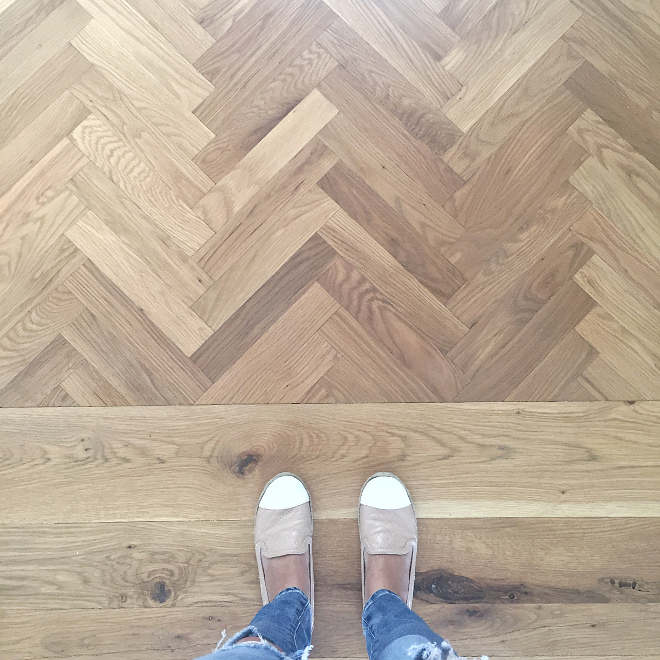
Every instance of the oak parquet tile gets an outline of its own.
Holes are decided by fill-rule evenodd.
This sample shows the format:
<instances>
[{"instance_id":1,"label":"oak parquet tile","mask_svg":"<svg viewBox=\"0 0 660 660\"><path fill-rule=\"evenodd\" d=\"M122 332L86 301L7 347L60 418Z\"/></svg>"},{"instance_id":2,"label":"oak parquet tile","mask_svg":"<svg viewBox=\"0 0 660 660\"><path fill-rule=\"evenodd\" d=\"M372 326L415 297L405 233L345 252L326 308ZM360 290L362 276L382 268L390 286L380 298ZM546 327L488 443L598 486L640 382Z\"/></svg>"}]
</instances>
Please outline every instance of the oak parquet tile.
<instances>
[{"instance_id":1,"label":"oak parquet tile","mask_svg":"<svg viewBox=\"0 0 660 660\"><path fill-rule=\"evenodd\" d=\"M365 94L371 97L400 121L416 137L423 142L438 155L444 153L463 133L434 105L423 96L419 91L367 42L358 35L341 19L337 19L316 41L342 65L359 84L359 89Z\"/></svg>"},{"instance_id":2,"label":"oak parquet tile","mask_svg":"<svg viewBox=\"0 0 660 660\"><path fill-rule=\"evenodd\" d=\"M318 278L338 257L337 253L316 233L255 293L191 356L192 361L199 366L209 378L215 381L255 342L273 325L277 320Z\"/></svg>"},{"instance_id":3,"label":"oak parquet tile","mask_svg":"<svg viewBox=\"0 0 660 660\"><path fill-rule=\"evenodd\" d=\"M461 273L426 241L406 220L391 207L357 175L342 163L338 163L317 184L353 219L424 285L442 301L446 302L465 282Z\"/></svg>"},{"instance_id":4,"label":"oak parquet tile","mask_svg":"<svg viewBox=\"0 0 660 660\"><path fill-rule=\"evenodd\" d=\"M574 72L584 60L560 39L544 54L542 58L501 97L498 102L443 154L443 159L465 179L470 178L478 169L481 164L515 132L524 130L529 122L539 122L545 107L556 94L559 84Z\"/></svg>"},{"instance_id":5,"label":"oak parquet tile","mask_svg":"<svg viewBox=\"0 0 660 660\"><path fill-rule=\"evenodd\" d=\"M78 50L118 89L127 96L143 116L162 131L178 149L192 157L213 138L213 133L193 115L185 104L133 56L120 39L116 39L93 20L70 42Z\"/></svg>"},{"instance_id":6,"label":"oak parquet tile","mask_svg":"<svg viewBox=\"0 0 660 660\"><path fill-rule=\"evenodd\" d=\"M17 376L0 390L0 407L20 407L37 406L82 360L82 356L63 337L58 335L55 339L46 346L41 353L32 360L26 369L22 370Z\"/></svg>"},{"instance_id":7,"label":"oak parquet tile","mask_svg":"<svg viewBox=\"0 0 660 660\"><path fill-rule=\"evenodd\" d=\"M587 158L586 152L565 134L561 134L545 148L535 137L534 129L530 125L528 130L514 135L483 164L475 175L449 201L446 206L460 220L468 224L466 232L450 247L443 249L443 253L469 280L506 239L522 226L526 214L537 210L580 166ZM559 121L565 122L567 118L563 112ZM526 155L520 159L521 150ZM574 113L580 110L574 106Z\"/></svg>"},{"instance_id":8,"label":"oak parquet tile","mask_svg":"<svg viewBox=\"0 0 660 660\"><path fill-rule=\"evenodd\" d=\"M540 309L517 335L482 369L477 372L470 382L456 397L455 401L466 401L478 399L496 400L502 397L507 397L529 374L540 360L546 357L561 340L564 334L574 328L591 310L595 304L591 297L572 281L569 281L544 305ZM549 322L550 318L555 319L554 323Z\"/></svg>"},{"instance_id":9,"label":"oak parquet tile","mask_svg":"<svg viewBox=\"0 0 660 660\"><path fill-rule=\"evenodd\" d=\"M336 60L314 42L254 98L250 104L237 108L235 114L225 113L217 121L208 123L217 135L198 153L193 160L207 175L217 182L237 165L239 161L312 91L337 64Z\"/></svg>"},{"instance_id":10,"label":"oak parquet tile","mask_svg":"<svg viewBox=\"0 0 660 660\"><path fill-rule=\"evenodd\" d=\"M384 296L355 268L343 259L338 259L319 277L319 282L364 328L441 400L450 401L469 381L456 366L451 362L423 335L408 323Z\"/></svg>"},{"instance_id":11,"label":"oak parquet tile","mask_svg":"<svg viewBox=\"0 0 660 660\"><path fill-rule=\"evenodd\" d=\"M65 92L51 104L29 125L17 135L8 141L0 150L0 195L4 194L19 180L29 172L34 162L43 159L69 133L89 114L89 110L69 92Z\"/></svg>"},{"instance_id":12,"label":"oak parquet tile","mask_svg":"<svg viewBox=\"0 0 660 660\"><path fill-rule=\"evenodd\" d=\"M410 176L405 167L380 148L375 137L366 136L353 125L344 115L340 114L331 121L319 134L324 143L351 169L360 176L391 206L398 210L414 228L432 244L439 249L450 246L464 231L462 226L434 199L426 191L421 183Z\"/></svg>"},{"instance_id":13,"label":"oak parquet tile","mask_svg":"<svg viewBox=\"0 0 660 660\"><path fill-rule=\"evenodd\" d=\"M459 93L453 96L443 107L443 112L462 130L466 131L506 93L510 86L520 79L569 28L582 14L567 0L556 0L551 2L537 14L517 32L487 61L468 78Z\"/></svg>"},{"instance_id":14,"label":"oak parquet tile","mask_svg":"<svg viewBox=\"0 0 660 660\"><path fill-rule=\"evenodd\" d=\"M413 137L393 116L360 94L359 83L342 67L337 67L319 84L319 89L329 101L335 105L346 119L362 134L369 135L378 125L379 143L390 158L398 163L410 177L421 184L426 192L436 201L441 204L463 184L463 180L422 142Z\"/></svg>"},{"instance_id":15,"label":"oak parquet tile","mask_svg":"<svg viewBox=\"0 0 660 660\"><path fill-rule=\"evenodd\" d=\"M131 404L131 399L124 396L116 389L92 366L85 359L64 379L58 387L77 405L82 406L126 406Z\"/></svg>"},{"instance_id":16,"label":"oak parquet tile","mask_svg":"<svg viewBox=\"0 0 660 660\"><path fill-rule=\"evenodd\" d=\"M622 88L602 73L589 62L585 60L563 84L569 89L615 131L626 140L643 156L658 168L660 168L660 122L631 99Z\"/></svg>"}]
</instances>

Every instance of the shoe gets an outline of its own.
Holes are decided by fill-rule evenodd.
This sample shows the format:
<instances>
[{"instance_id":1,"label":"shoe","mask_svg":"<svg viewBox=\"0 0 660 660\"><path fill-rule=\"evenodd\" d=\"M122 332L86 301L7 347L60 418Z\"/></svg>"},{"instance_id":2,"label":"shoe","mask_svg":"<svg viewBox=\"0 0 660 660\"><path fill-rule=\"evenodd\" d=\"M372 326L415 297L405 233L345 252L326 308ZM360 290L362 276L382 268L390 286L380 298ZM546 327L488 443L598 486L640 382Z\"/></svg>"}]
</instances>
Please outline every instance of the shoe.
<instances>
[{"instance_id":1,"label":"shoe","mask_svg":"<svg viewBox=\"0 0 660 660\"><path fill-rule=\"evenodd\" d=\"M365 482L359 499L358 522L361 545L362 586L363 606L365 603L365 555L386 554L405 555L412 551L409 573L409 583L406 604L410 609L412 605L418 540L416 518L411 499L405 486L397 477L390 473L377 473Z\"/></svg>"},{"instance_id":2,"label":"shoe","mask_svg":"<svg viewBox=\"0 0 660 660\"><path fill-rule=\"evenodd\" d=\"M291 473L280 473L268 482L261 495L255 515L255 545L262 600L264 605L278 594L268 594L262 558L273 558L285 555L308 553L309 561L310 591L310 600L313 620L314 602L314 587L312 553L312 540L313 520L310 496L302 481Z\"/></svg>"}]
</instances>

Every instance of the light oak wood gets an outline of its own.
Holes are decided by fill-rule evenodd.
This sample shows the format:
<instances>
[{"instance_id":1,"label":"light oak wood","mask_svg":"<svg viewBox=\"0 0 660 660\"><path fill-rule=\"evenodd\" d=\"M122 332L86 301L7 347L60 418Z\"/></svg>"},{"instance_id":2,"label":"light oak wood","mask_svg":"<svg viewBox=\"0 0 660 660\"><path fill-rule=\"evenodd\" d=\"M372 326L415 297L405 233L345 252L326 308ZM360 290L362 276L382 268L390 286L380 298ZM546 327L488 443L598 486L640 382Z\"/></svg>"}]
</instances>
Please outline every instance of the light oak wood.
<instances>
[{"instance_id":1,"label":"light oak wood","mask_svg":"<svg viewBox=\"0 0 660 660\"><path fill-rule=\"evenodd\" d=\"M464 656L534 660L649 660L658 656L659 427L660 363L660 15L649 0L0 0L0 579L3 659L188 660L213 651L221 635L243 628L261 604L250 537L255 501L268 478L291 469L305 479L314 499L316 594L315 655L331 660L364 658L355 499L364 480L377 470L393 470L407 482L419 514L420 544L414 608Z\"/></svg>"}]
</instances>

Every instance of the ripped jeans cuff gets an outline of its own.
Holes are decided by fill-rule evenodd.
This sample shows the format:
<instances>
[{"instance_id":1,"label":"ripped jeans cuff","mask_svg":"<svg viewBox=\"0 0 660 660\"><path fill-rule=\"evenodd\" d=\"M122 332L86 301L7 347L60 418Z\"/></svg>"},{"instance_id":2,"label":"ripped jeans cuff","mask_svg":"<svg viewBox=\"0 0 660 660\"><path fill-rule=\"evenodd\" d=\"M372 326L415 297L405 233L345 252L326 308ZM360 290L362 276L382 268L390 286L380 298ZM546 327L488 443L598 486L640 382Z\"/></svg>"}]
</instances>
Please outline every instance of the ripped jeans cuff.
<instances>
[{"instance_id":1,"label":"ripped jeans cuff","mask_svg":"<svg viewBox=\"0 0 660 660\"><path fill-rule=\"evenodd\" d=\"M205 660L205 658L221 660L221 659L230 660L233 656L237 660L241 660L245 657L254 658L254 660L307 660L313 646L311 645L296 651L292 654L288 655L279 650L274 644L260 634L257 627L250 625L239 632L226 641L224 632L213 653L197 660ZM248 637L258 637L261 641L239 642Z\"/></svg>"},{"instance_id":2,"label":"ripped jeans cuff","mask_svg":"<svg viewBox=\"0 0 660 660\"><path fill-rule=\"evenodd\" d=\"M430 640L423 636L417 635L407 635L391 642L382 652L380 660L468 660L457 655L448 641L444 639L440 642ZM488 660L487 656L481 656L481 660Z\"/></svg>"}]
</instances>

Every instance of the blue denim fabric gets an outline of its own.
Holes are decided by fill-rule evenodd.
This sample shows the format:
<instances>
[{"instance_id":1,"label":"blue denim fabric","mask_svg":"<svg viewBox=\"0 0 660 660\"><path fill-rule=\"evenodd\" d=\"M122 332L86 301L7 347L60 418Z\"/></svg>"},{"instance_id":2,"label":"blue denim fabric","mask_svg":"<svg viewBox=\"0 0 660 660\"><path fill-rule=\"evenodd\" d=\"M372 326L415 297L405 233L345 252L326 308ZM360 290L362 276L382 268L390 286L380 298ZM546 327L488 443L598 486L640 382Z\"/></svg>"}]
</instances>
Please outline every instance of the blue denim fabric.
<instances>
[{"instance_id":1,"label":"blue denim fabric","mask_svg":"<svg viewBox=\"0 0 660 660\"><path fill-rule=\"evenodd\" d=\"M458 658L449 643L437 634L394 593L384 588L373 594L364 607L362 620L368 653L370 660L451 660Z\"/></svg>"},{"instance_id":2,"label":"blue denim fabric","mask_svg":"<svg viewBox=\"0 0 660 660\"><path fill-rule=\"evenodd\" d=\"M296 587L281 591L274 600L260 609L248 627L238 633L217 650L196 660L306 660L311 648L311 606L305 594ZM438 635L393 592L383 589L374 593L364 607L362 621L370 660L460 660L448 642ZM236 643L247 637L260 637L267 641Z\"/></svg>"},{"instance_id":3,"label":"blue denim fabric","mask_svg":"<svg viewBox=\"0 0 660 660\"><path fill-rule=\"evenodd\" d=\"M258 611L249 626L232 637L222 647L197 660L305 660L311 648L312 620L310 602L306 595L298 588L287 588L279 593L273 600ZM247 637L259 637L271 643L251 642L236 643ZM275 648L272 644L278 647L282 652Z\"/></svg>"}]
</instances>

